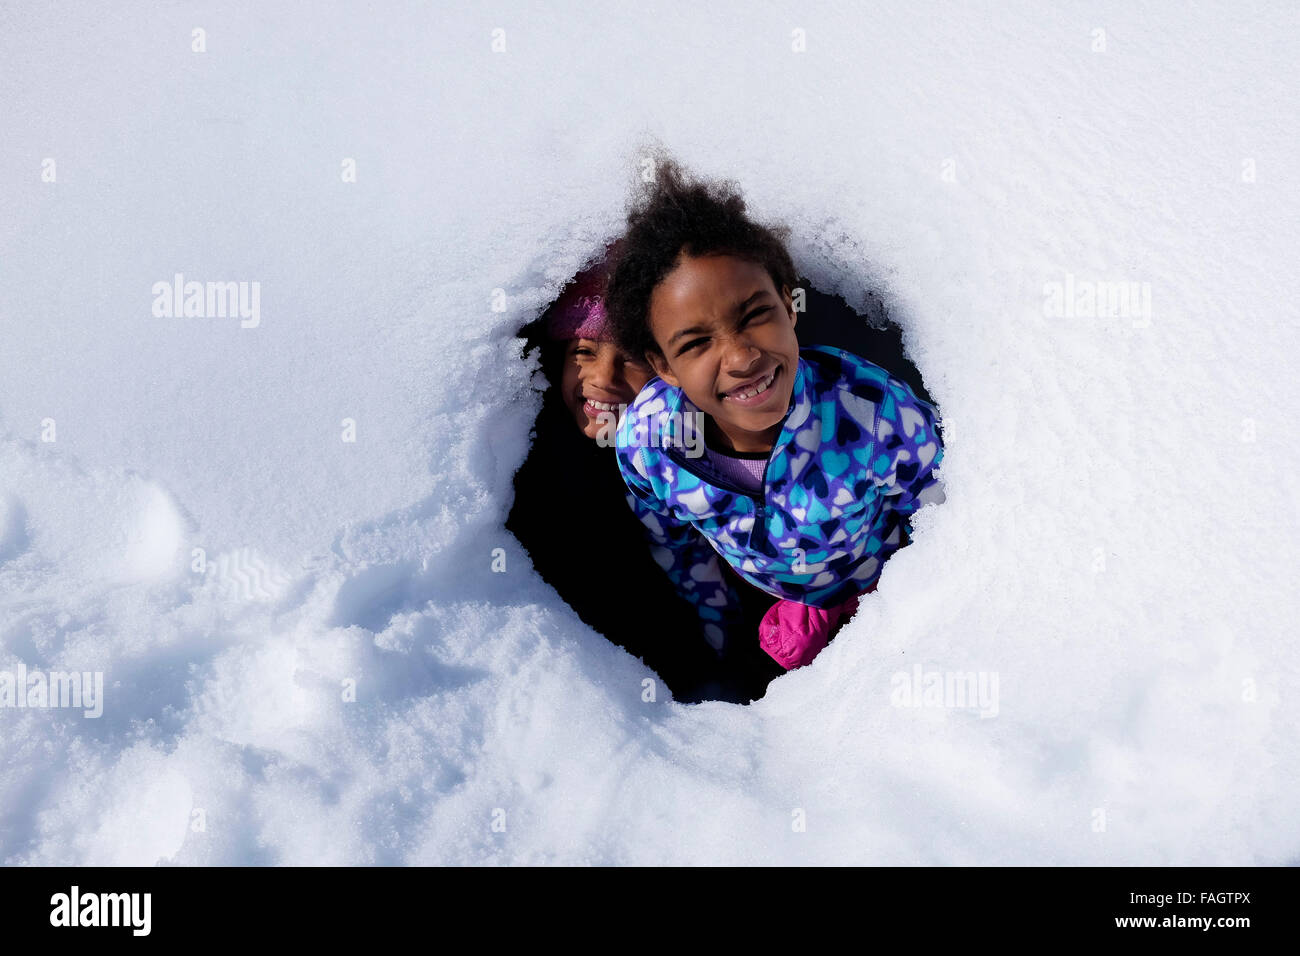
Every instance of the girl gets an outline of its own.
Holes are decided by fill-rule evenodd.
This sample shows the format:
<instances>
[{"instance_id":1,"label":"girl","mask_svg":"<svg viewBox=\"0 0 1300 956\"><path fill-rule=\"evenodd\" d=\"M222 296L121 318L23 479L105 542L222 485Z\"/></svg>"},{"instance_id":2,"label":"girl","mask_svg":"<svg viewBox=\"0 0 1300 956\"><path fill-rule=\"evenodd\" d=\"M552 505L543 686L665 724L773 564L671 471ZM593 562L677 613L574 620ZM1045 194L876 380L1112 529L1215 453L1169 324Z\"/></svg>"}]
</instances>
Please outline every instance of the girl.
<instances>
[{"instance_id":1,"label":"girl","mask_svg":"<svg viewBox=\"0 0 1300 956\"><path fill-rule=\"evenodd\" d=\"M936 409L872 362L833 348L799 348L791 291L796 282L793 264L779 235L747 218L742 198L722 188L691 182L672 163L664 163L646 198L630 215L620 260L610 279L605 302L617 341L630 354L643 356L659 377L642 390L617 431L617 460L633 506L651 536L657 562L697 610L715 647L743 628L738 593L719 563L719 555L739 577L778 599L763 618L758 639L765 652L786 669L809 663L827 643L835 627L855 609L858 595L873 589L886 557L906 543L907 518L926 502L943 501L936 470L942 459ZM687 456L692 424L703 433L704 455Z\"/></svg>"},{"instance_id":2,"label":"girl","mask_svg":"<svg viewBox=\"0 0 1300 956\"><path fill-rule=\"evenodd\" d=\"M606 270L600 264L579 275L539 320L522 334L530 346L540 351L542 371L551 386L545 391L531 452L514 478L515 498L506 525L529 553L540 576L594 629L640 658L662 678L678 701L720 699L743 703L758 697L775 674L765 668L772 663L755 648L754 660L721 662L707 644L694 608L680 597L652 558L641 525L625 501L627 492L614 459L610 424L654 374L648 365L625 355L613 341L601 301ZM630 607L618 582L629 579L638 581L638 606Z\"/></svg>"}]
</instances>

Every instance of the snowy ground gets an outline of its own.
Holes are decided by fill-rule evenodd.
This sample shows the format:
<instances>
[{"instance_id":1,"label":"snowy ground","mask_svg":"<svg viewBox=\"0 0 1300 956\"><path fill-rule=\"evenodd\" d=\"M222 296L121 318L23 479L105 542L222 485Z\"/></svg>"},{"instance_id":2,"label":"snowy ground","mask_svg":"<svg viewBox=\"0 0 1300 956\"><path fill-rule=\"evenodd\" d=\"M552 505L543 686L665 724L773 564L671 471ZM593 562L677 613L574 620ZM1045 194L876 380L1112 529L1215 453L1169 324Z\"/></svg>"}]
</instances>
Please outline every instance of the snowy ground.
<instances>
[{"instance_id":1,"label":"snowy ground","mask_svg":"<svg viewBox=\"0 0 1300 956\"><path fill-rule=\"evenodd\" d=\"M1296 270L1300 197L1293 97L1300 78L1300 12L1291 2L1178 4L672 4L613 13L603 4L85 4L0 7L0 670L103 672L103 716L70 709L0 708L0 862L81 864L766 862L1231 864L1300 862L1295 568L1300 560ZM629 185L654 141L702 174L737 178L758 215L792 226L797 264L824 290L882 294L949 425L945 505L922 513L917 535L830 650L750 707L643 700L645 667L589 630L540 581L502 525L536 405L512 335L619 225ZM260 283L260 319L155 317L151 287L174 277ZM902 687L965 672L985 680L986 706L903 706ZM1147 284L1128 315L1088 317L1080 289L1120 281ZM1077 308L1056 310L1050 284L1069 282Z\"/></svg>"}]
</instances>

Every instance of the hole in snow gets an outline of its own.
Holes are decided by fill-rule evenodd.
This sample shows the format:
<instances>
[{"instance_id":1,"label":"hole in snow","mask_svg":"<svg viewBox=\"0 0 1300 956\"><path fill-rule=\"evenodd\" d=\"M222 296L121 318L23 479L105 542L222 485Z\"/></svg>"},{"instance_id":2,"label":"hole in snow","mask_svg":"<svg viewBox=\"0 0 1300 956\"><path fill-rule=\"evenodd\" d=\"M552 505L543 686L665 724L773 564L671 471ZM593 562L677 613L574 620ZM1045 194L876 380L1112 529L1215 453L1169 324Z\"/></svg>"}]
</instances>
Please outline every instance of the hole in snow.
<instances>
[{"instance_id":1,"label":"hole in snow","mask_svg":"<svg viewBox=\"0 0 1300 956\"><path fill-rule=\"evenodd\" d=\"M786 671L758 646L758 625L776 598L733 576L745 605L745 634L753 635L729 661L720 662L703 635L696 610L678 595L651 555L641 525L625 500L627 491L617 467L614 451L582 433L559 388L568 343L551 341L545 330L559 303L572 299L579 275L539 317L520 331L525 354L538 357L541 368L542 407L535 424L530 451L514 477L514 500L505 526L529 553L537 572L591 628L645 662L665 683L679 702L718 700L743 704L763 697L771 681ZM905 354L901 329L891 321L880 297L869 292L859 310L851 307L840 296L821 292L805 279L799 283L807 298L795 328L801 349L813 345L832 346L863 357L910 386L918 397L933 404L915 364Z\"/></svg>"}]
</instances>

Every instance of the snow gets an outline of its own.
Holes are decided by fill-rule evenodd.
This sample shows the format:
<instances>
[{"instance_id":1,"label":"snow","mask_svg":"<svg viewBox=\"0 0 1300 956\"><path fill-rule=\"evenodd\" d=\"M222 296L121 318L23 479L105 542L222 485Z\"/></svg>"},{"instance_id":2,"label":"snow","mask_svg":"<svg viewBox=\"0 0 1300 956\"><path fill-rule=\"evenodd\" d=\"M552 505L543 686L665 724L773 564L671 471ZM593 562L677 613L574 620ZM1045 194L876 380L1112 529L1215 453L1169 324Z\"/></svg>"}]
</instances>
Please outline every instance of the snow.
<instances>
[{"instance_id":1,"label":"snow","mask_svg":"<svg viewBox=\"0 0 1300 956\"><path fill-rule=\"evenodd\" d=\"M1160 5L1003 3L787 7L736 3L613 11L601 5L333 5L5 6L0 24L0 670L104 672L104 716L63 708L0 708L0 861L10 864L655 863L1276 864L1300 861L1296 621L1297 375L1298 153L1290 100L1299 78L1300 16L1292 3ZM682 705L646 692L647 668L585 627L538 577L502 525L537 403L513 336L619 228L629 189L655 143L703 175L735 178L758 216L791 226L796 263L824 291L881 295L949 423L945 504L918 515L916 542L893 559L849 626L813 666L782 676L756 705ZM174 277L261 283L260 320L154 317L150 288ZM1050 284L1148 283L1150 315L1052 315ZM996 708L926 705L927 675L973 673L997 689Z\"/></svg>"}]
</instances>

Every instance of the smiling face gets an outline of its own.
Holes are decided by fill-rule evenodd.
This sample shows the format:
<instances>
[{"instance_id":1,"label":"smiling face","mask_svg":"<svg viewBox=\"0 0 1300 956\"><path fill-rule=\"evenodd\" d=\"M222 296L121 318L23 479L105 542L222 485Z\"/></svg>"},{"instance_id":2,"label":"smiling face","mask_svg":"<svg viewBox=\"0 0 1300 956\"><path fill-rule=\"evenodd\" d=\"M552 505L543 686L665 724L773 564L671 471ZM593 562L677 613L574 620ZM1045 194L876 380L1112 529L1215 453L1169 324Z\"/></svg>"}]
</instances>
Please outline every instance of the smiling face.
<instances>
[{"instance_id":1,"label":"smiling face","mask_svg":"<svg viewBox=\"0 0 1300 956\"><path fill-rule=\"evenodd\" d=\"M603 411L618 416L621 405L631 403L640 390L654 374L646 363L627 358L612 342L581 338L568 341L565 346L561 378L561 393L580 430L589 438L596 440L605 424L598 418Z\"/></svg>"},{"instance_id":2,"label":"smiling face","mask_svg":"<svg viewBox=\"0 0 1300 956\"><path fill-rule=\"evenodd\" d=\"M682 254L675 268L654 288L649 305L649 327L662 354L647 353L647 360L668 384L680 388L717 428L713 439L737 452L767 452L773 448L788 410L799 353L790 289L777 290L767 270L757 263L727 255L692 257Z\"/></svg>"}]
</instances>

